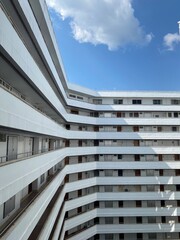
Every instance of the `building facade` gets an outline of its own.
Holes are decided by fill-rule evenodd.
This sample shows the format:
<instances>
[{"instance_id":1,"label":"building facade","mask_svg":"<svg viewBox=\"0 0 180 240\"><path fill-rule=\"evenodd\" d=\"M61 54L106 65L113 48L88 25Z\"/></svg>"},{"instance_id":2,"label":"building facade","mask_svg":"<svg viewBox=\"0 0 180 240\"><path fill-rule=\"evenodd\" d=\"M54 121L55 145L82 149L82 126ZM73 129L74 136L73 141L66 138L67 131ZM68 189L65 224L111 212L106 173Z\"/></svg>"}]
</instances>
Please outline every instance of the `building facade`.
<instances>
[{"instance_id":1,"label":"building facade","mask_svg":"<svg viewBox=\"0 0 180 240\"><path fill-rule=\"evenodd\" d=\"M126 240L147 239L180 239L180 92L97 92L74 85L67 82L47 8L44 0L0 0L0 152L0 239L15 240L36 239L101 240L122 239Z\"/></svg>"}]
</instances>

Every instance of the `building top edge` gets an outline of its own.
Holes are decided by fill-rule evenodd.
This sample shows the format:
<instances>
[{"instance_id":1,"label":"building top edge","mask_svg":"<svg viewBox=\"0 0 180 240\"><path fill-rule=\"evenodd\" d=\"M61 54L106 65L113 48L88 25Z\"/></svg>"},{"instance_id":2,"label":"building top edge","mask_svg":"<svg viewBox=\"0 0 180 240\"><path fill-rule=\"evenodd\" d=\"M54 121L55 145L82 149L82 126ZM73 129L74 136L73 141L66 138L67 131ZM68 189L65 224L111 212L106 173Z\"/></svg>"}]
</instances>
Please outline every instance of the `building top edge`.
<instances>
[{"instance_id":1,"label":"building top edge","mask_svg":"<svg viewBox=\"0 0 180 240\"><path fill-rule=\"evenodd\" d=\"M141 91L137 90L119 91L120 90L112 91L113 90L105 91L97 91L93 90L77 85L73 83L67 82L68 86L68 90L71 91L77 92L84 95L89 95L95 97L135 97L146 98L150 97L157 98L165 98L169 97L180 98L180 91L159 91L145 90Z\"/></svg>"}]
</instances>

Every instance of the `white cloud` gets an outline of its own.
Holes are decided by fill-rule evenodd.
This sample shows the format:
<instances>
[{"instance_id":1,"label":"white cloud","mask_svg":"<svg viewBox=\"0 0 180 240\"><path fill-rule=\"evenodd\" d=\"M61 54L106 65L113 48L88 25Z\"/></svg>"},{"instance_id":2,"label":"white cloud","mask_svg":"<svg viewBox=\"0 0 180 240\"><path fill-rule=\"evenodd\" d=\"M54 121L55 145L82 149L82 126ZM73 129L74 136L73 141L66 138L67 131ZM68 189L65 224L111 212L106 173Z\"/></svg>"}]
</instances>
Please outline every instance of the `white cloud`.
<instances>
[{"instance_id":1,"label":"white cloud","mask_svg":"<svg viewBox=\"0 0 180 240\"><path fill-rule=\"evenodd\" d=\"M167 48L168 50L173 51L175 47L179 42L180 44L180 35L176 33L173 34L169 33L165 35L164 38L164 44Z\"/></svg>"},{"instance_id":2,"label":"white cloud","mask_svg":"<svg viewBox=\"0 0 180 240\"><path fill-rule=\"evenodd\" d=\"M88 42L94 44L94 45L103 44L107 45L110 50L116 49L119 47L123 47L127 45L127 44L144 45L148 43L152 40L152 34L146 34L143 30L138 20L134 15L134 10L132 6L132 0L46 0L49 7L54 9L60 15L63 20L69 18L70 20L70 25L72 29L73 37L81 43Z\"/></svg>"}]
</instances>

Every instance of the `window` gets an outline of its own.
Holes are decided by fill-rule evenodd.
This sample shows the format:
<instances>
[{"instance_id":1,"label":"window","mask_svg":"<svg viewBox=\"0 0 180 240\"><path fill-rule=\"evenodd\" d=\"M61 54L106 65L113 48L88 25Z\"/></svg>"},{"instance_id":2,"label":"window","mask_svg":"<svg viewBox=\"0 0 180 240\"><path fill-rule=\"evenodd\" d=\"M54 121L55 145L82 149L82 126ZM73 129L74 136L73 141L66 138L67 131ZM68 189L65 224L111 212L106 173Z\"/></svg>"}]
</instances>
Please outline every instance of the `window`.
<instances>
[{"instance_id":1,"label":"window","mask_svg":"<svg viewBox=\"0 0 180 240\"><path fill-rule=\"evenodd\" d=\"M161 200L161 207L165 207L165 201L163 200Z\"/></svg>"},{"instance_id":2,"label":"window","mask_svg":"<svg viewBox=\"0 0 180 240\"><path fill-rule=\"evenodd\" d=\"M98 105L102 104L102 99L93 99L93 103L95 104L99 104Z\"/></svg>"},{"instance_id":3,"label":"window","mask_svg":"<svg viewBox=\"0 0 180 240\"><path fill-rule=\"evenodd\" d=\"M94 117L99 117L99 113L98 112L94 112Z\"/></svg>"},{"instance_id":4,"label":"window","mask_svg":"<svg viewBox=\"0 0 180 240\"><path fill-rule=\"evenodd\" d=\"M180 185L176 185L176 191L180 191Z\"/></svg>"},{"instance_id":5,"label":"window","mask_svg":"<svg viewBox=\"0 0 180 240\"><path fill-rule=\"evenodd\" d=\"M123 100L121 99L115 99L113 100L114 104L123 104Z\"/></svg>"},{"instance_id":6,"label":"window","mask_svg":"<svg viewBox=\"0 0 180 240\"><path fill-rule=\"evenodd\" d=\"M124 234L122 233L119 234L119 239L122 240L124 240Z\"/></svg>"},{"instance_id":7,"label":"window","mask_svg":"<svg viewBox=\"0 0 180 240\"><path fill-rule=\"evenodd\" d=\"M174 156L174 160L177 161L180 159L180 155L179 154L175 154Z\"/></svg>"},{"instance_id":8,"label":"window","mask_svg":"<svg viewBox=\"0 0 180 240\"><path fill-rule=\"evenodd\" d=\"M139 170L135 170L135 176L141 176L141 171Z\"/></svg>"},{"instance_id":9,"label":"window","mask_svg":"<svg viewBox=\"0 0 180 240\"><path fill-rule=\"evenodd\" d=\"M173 126L172 129L173 132L176 132L177 131L177 127L175 126Z\"/></svg>"},{"instance_id":10,"label":"window","mask_svg":"<svg viewBox=\"0 0 180 240\"><path fill-rule=\"evenodd\" d=\"M70 124L66 124L66 129L69 130L70 130Z\"/></svg>"},{"instance_id":11,"label":"window","mask_svg":"<svg viewBox=\"0 0 180 240\"><path fill-rule=\"evenodd\" d=\"M82 100L83 100L83 97L77 96L77 99Z\"/></svg>"},{"instance_id":12,"label":"window","mask_svg":"<svg viewBox=\"0 0 180 240\"><path fill-rule=\"evenodd\" d=\"M140 161L140 155L135 155L134 157L135 161Z\"/></svg>"},{"instance_id":13,"label":"window","mask_svg":"<svg viewBox=\"0 0 180 240\"><path fill-rule=\"evenodd\" d=\"M122 130L121 126L117 126L117 132L121 132Z\"/></svg>"},{"instance_id":14,"label":"window","mask_svg":"<svg viewBox=\"0 0 180 240\"><path fill-rule=\"evenodd\" d=\"M69 94L69 97L74 98L76 98L76 96L72 94Z\"/></svg>"},{"instance_id":15,"label":"window","mask_svg":"<svg viewBox=\"0 0 180 240\"><path fill-rule=\"evenodd\" d=\"M68 165L69 163L69 158L67 156L65 159L65 165Z\"/></svg>"},{"instance_id":16,"label":"window","mask_svg":"<svg viewBox=\"0 0 180 240\"><path fill-rule=\"evenodd\" d=\"M141 104L142 101L139 99L134 99L136 100L132 100L132 104Z\"/></svg>"},{"instance_id":17,"label":"window","mask_svg":"<svg viewBox=\"0 0 180 240\"><path fill-rule=\"evenodd\" d=\"M94 158L95 161L99 161L99 156L97 155L95 155Z\"/></svg>"},{"instance_id":18,"label":"window","mask_svg":"<svg viewBox=\"0 0 180 240\"><path fill-rule=\"evenodd\" d=\"M40 184L42 184L45 180L45 174L42 174L40 177Z\"/></svg>"},{"instance_id":19,"label":"window","mask_svg":"<svg viewBox=\"0 0 180 240\"><path fill-rule=\"evenodd\" d=\"M4 218L11 212L15 209L15 196L11 197L8 201L7 200L4 204L3 218Z\"/></svg>"},{"instance_id":20,"label":"window","mask_svg":"<svg viewBox=\"0 0 180 240\"><path fill-rule=\"evenodd\" d=\"M168 112L168 117L172 117L172 113Z\"/></svg>"},{"instance_id":21,"label":"window","mask_svg":"<svg viewBox=\"0 0 180 240\"><path fill-rule=\"evenodd\" d=\"M73 110L72 108L71 113L74 114L78 115L80 113L76 110Z\"/></svg>"},{"instance_id":22,"label":"window","mask_svg":"<svg viewBox=\"0 0 180 240\"><path fill-rule=\"evenodd\" d=\"M179 105L180 104L180 100L178 99L172 99L171 102L172 105Z\"/></svg>"},{"instance_id":23,"label":"window","mask_svg":"<svg viewBox=\"0 0 180 240\"><path fill-rule=\"evenodd\" d=\"M139 126L133 126L133 130L134 132L138 132L139 130Z\"/></svg>"},{"instance_id":24,"label":"window","mask_svg":"<svg viewBox=\"0 0 180 240\"><path fill-rule=\"evenodd\" d=\"M142 217L136 217L136 221L138 224L142 223Z\"/></svg>"},{"instance_id":25,"label":"window","mask_svg":"<svg viewBox=\"0 0 180 240\"><path fill-rule=\"evenodd\" d=\"M94 170L94 177L99 177L99 170Z\"/></svg>"},{"instance_id":26,"label":"window","mask_svg":"<svg viewBox=\"0 0 180 240\"><path fill-rule=\"evenodd\" d=\"M162 104L162 100L158 99L154 99L153 102L154 105L158 105Z\"/></svg>"},{"instance_id":27,"label":"window","mask_svg":"<svg viewBox=\"0 0 180 240\"><path fill-rule=\"evenodd\" d=\"M82 140L78 140L78 146L82 146Z\"/></svg>"},{"instance_id":28,"label":"window","mask_svg":"<svg viewBox=\"0 0 180 240\"><path fill-rule=\"evenodd\" d=\"M119 217L119 223L122 224L124 223L124 218L123 217Z\"/></svg>"},{"instance_id":29,"label":"window","mask_svg":"<svg viewBox=\"0 0 180 240\"><path fill-rule=\"evenodd\" d=\"M161 222L164 223L166 223L166 217L164 216L161 217Z\"/></svg>"},{"instance_id":30,"label":"window","mask_svg":"<svg viewBox=\"0 0 180 240\"><path fill-rule=\"evenodd\" d=\"M160 132L162 131L162 127L158 126L160 127L157 127L157 131Z\"/></svg>"},{"instance_id":31,"label":"window","mask_svg":"<svg viewBox=\"0 0 180 240\"><path fill-rule=\"evenodd\" d=\"M117 112L117 117L120 118L121 116L121 112Z\"/></svg>"},{"instance_id":32,"label":"window","mask_svg":"<svg viewBox=\"0 0 180 240\"><path fill-rule=\"evenodd\" d=\"M95 201L94 203L94 207L97 208L99 208L99 201Z\"/></svg>"},{"instance_id":33,"label":"window","mask_svg":"<svg viewBox=\"0 0 180 240\"><path fill-rule=\"evenodd\" d=\"M137 240L139 240L143 239L143 234L141 233L137 233Z\"/></svg>"},{"instance_id":34,"label":"window","mask_svg":"<svg viewBox=\"0 0 180 240\"><path fill-rule=\"evenodd\" d=\"M97 217L95 218L94 219L94 224L99 224L99 218Z\"/></svg>"},{"instance_id":35,"label":"window","mask_svg":"<svg viewBox=\"0 0 180 240\"><path fill-rule=\"evenodd\" d=\"M0 142L6 142L6 134L0 133Z\"/></svg>"},{"instance_id":36,"label":"window","mask_svg":"<svg viewBox=\"0 0 180 240\"><path fill-rule=\"evenodd\" d=\"M99 234L97 234L94 236L94 240L99 240Z\"/></svg>"},{"instance_id":37,"label":"window","mask_svg":"<svg viewBox=\"0 0 180 240\"><path fill-rule=\"evenodd\" d=\"M99 140L94 140L94 146L99 146Z\"/></svg>"},{"instance_id":38,"label":"window","mask_svg":"<svg viewBox=\"0 0 180 240\"><path fill-rule=\"evenodd\" d=\"M78 190L78 197L81 197L82 195L82 190Z\"/></svg>"},{"instance_id":39,"label":"window","mask_svg":"<svg viewBox=\"0 0 180 240\"><path fill-rule=\"evenodd\" d=\"M118 159L122 159L122 155L118 154Z\"/></svg>"},{"instance_id":40,"label":"window","mask_svg":"<svg viewBox=\"0 0 180 240\"><path fill-rule=\"evenodd\" d=\"M82 163L82 156L78 156L78 163Z\"/></svg>"},{"instance_id":41,"label":"window","mask_svg":"<svg viewBox=\"0 0 180 240\"><path fill-rule=\"evenodd\" d=\"M134 140L133 143L134 141L134 146L139 146L139 140Z\"/></svg>"},{"instance_id":42,"label":"window","mask_svg":"<svg viewBox=\"0 0 180 240\"><path fill-rule=\"evenodd\" d=\"M178 113L176 112L174 112L174 118L178 118Z\"/></svg>"},{"instance_id":43,"label":"window","mask_svg":"<svg viewBox=\"0 0 180 240\"><path fill-rule=\"evenodd\" d=\"M136 207L141 207L142 205L140 200L137 200L136 203Z\"/></svg>"},{"instance_id":44,"label":"window","mask_svg":"<svg viewBox=\"0 0 180 240\"><path fill-rule=\"evenodd\" d=\"M77 210L78 213L81 213L82 211L82 207L78 207ZM67 211L66 213L68 213Z\"/></svg>"},{"instance_id":45,"label":"window","mask_svg":"<svg viewBox=\"0 0 180 240\"><path fill-rule=\"evenodd\" d=\"M160 191L164 191L164 185L160 185Z\"/></svg>"},{"instance_id":46,"label":"window","mask_svg":"<svg viewBox=\"0 0 180 240\"><path fill-rule=\"evenodd\" d=\"M134 112L134 117L136 117L134 118L139 117L139 113L138 112Z\"/></svg>"},{"instance_id":47,"label":"window","mask_svg":"<svg viewBox=\"0 0 180 240\"><path fill-rule=\"evenodd\" d=\"M123 207L123 201L120 201L118 202L119 208Z\"/></svg>"},{"instance_id":48,"label":"window","mask_svg":"<svg viewBox=\"0 0 180 240\"><path fill-rule=\"evenodd\" d=\"M118 170L118 176L123 176L123 171L122 170Z\"/></svg>"}]
</instances>

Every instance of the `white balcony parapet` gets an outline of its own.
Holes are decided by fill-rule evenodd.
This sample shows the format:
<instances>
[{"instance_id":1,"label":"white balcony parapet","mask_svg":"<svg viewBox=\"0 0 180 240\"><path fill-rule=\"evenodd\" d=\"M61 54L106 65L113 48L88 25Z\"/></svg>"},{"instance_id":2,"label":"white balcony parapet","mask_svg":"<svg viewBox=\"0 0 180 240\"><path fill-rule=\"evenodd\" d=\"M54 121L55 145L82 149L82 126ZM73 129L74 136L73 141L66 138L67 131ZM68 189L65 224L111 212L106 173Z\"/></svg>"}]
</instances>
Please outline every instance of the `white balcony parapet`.
<instances>
[{"instance_id":1,"label":"white balcony parapet","mask_svg":"<svg viewBox=\"0 0 180 240\"><path fill-rule=\"evenodd\" d=\"M3 164L0 168L0 204L6 201L11 197L21 190L36 179L42 174L58 163L63 159L68 156L77 156L77 147L72 148L70 147L39 155L31 156L30 158L23 160L17 160ZM113 147L109 148L103 147L82 147L78 149L78 155L104 154L136 154L140 153L149 154L180 154L180 147L168 148L163 148L139 147L138 150L134 147ZM127 169L131 168L138 169L180 169L180 162L148 162L148 166L146 162L122 162L119 166L119 162L113 162L113 168L118 169L122 168ZM104 162L92 162L90 163L85 163L74 165L70 165L62 171L63 176L67 174L79 171L83 171L99 169L112 169L112 163ZM177 178L160 178L165 182L173 182ZM154 178L154 181L158 183L159 180ZM9 173L7 176L7 172Z\"/></svg>"},{"instance_id":2,"label":"white balcony parapet","mask_svg":"<svg viewBox=\"0 0 180 240\"><path fill-rule=\"evenodd\" d=\"M111 224L101 225L96 225L91 227L87 229L83 229L79 234L75 234L71 237L68 238L68 240L82 240L86 239L86 233L88 237L89 238L95 235L95 234L99 234L118 233L154 233L154 232L158 233L167 232L179 232L180 230L180 224L164 224L158 223L156 224L115 224L109 225Z\"/></svg>"}]
</instances>

